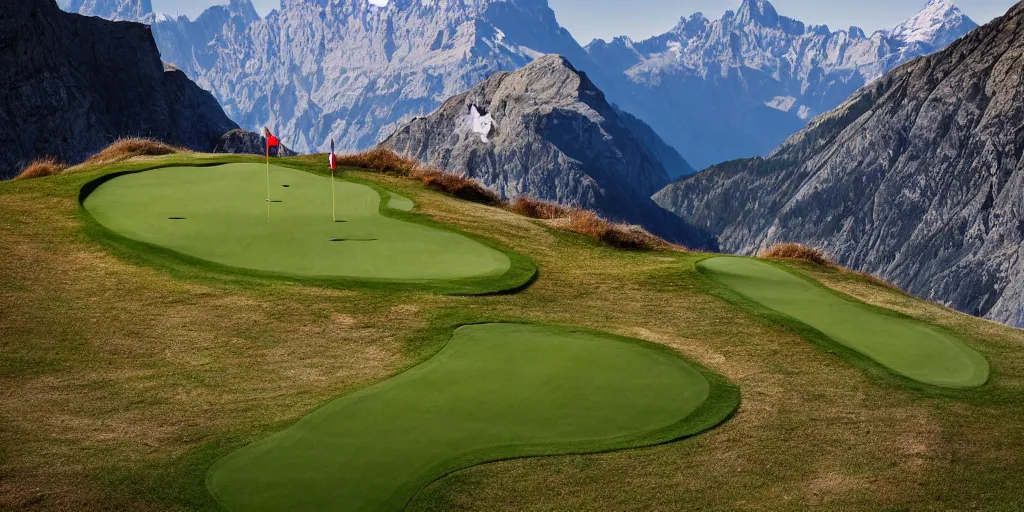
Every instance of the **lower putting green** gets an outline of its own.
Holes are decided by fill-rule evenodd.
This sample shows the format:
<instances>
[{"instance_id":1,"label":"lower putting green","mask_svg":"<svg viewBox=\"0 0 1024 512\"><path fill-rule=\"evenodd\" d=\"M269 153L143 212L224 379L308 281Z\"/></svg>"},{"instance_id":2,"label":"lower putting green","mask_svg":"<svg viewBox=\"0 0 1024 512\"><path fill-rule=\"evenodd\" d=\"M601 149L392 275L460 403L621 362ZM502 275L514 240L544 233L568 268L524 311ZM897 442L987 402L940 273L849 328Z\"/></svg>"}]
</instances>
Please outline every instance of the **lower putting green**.
<instances>
[{"instance_id":1,"label":"lower putting green","mask_svg":"<svg viewBox=\"0 0 1024 512\"><path fill-rule=\"evenodd\" d=\"M445 230L380 215L380 194L369 186L337 180L335 184L337 222L332 221L330 178L278 166L270 166L271 203L266 203L266 166L258 164L241 163L202 168L188 167L162 168L116 177L98 186L84 201L85 208L101 225L125 237L226 266L298 276L360 278L374 280L450 280L502 276L512 266L508 255L460 234ZM392 208L411 208L411 201L392 195Z\"/></svg>"},{"instance_id":2,"label":"lower putting green","mask_svg":"<svg viewBox=\"0 0 1024 512\"><path fill-rule=\"evenodd\" d=\"M698 269L746 298L807 325L840 344L864 355L898 374L923 383L950 388L969 388L983 385L988 380L989 366L984 357L955 337L918 321L888 313L862 303L843 297L771 264L747 258L717 257L699 262Z\"/></svg>"},{"instance_id":3,"label":"lower putting green","mask_svg":"<svg viewBox=\"0 0 1024 512\"><path fill-rule=\"evenodd\" d=\"M212 493L230 510L348 510L377 511L400 510L424 485L453 471L481 463L512 457L600 451L665 442L709 428L724 420L738 404L738 391L711 383L704 374L673 353L631 340L546 326L511 324L487 324L461 327L439 353L422 364L377 385L332 401L283 431L237 451L218 461L208 472L207 484Z\"/></svg>"}]
</instances>

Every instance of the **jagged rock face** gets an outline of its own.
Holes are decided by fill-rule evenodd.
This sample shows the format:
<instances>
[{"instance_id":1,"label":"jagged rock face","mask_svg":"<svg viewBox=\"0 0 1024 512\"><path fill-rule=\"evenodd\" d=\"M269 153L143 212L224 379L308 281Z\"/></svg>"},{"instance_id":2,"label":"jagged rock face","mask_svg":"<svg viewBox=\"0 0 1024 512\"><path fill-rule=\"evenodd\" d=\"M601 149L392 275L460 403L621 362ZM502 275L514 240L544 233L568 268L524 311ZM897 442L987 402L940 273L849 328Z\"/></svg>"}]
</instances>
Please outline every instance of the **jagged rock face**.
<instances>
[{"instance_id":1,"label":"jagged rock face","mask_svg":"<svg viewBox=\"0 0 1024 512\"><path fill-rule=\"evenodd\" d=\"M801 22L778 14L768 0L744 0L738 11L729 11L720 20L710 21L700 14L684 19L670 32L636 43L622 36L610 42L596 40L587 46L588 53L605 67L608 74L621 76L627 82L618 94L609 92L621 107L645 120L697 168L740 157L764 155L806 124L809 118L836 107L857 89L911 58L933 52L978 26L947 0L934 0L918 15L898 27L867 36L858 27L833 32L824 26L806 26Z\"/></svg>"},{"instance_id":2,"label":"jagged rock face","mask_svg":"<svg viewBox=\"0 0 1024 512\"><path fill-rule=\"evenodd\" d=\"M720 165L669 186L654 197L658 203L716 234L723 249L747 254L780 241L797 241L822 249L843 264L880 275L916 295L943 302L959 310L1024 328L1024 65L1024 4L1020 3L1003 18L977 30L940 53L908 63L857 93L838 109L817 119L765 159L741 160Z\"/></svg>"},{"instance_id":3,"label":"jagged rock face","mask_svg":"<svg viewBox=\"0 0 1024 512\"><path fill-rule=\"evenodd\" d=\"M652 203L648 196L669 181L666 165L685 165L684 161L641 122L614 109L594 84L562 57L548 54L515 72L499 72L461 95L451 98L428 117L415 119L396 131L382 145L436 167L475 178L505 198L528 196L596 210L610 218L641 224L671 240L697 247L707 247L707 239ZM469 127L468 113L471 105L482 107L493 119L495 125L486 142Z\"/></svg>"},{"instance_id":4,"label":"jagged rock face","mask_svg":"<svg viewBox=\"0 0 1024 512\"><path fill-rule=\"evenodd\" d=\"M343 149L362 149L378 143L404 121L430 112L448 97L466 90L496 71L519 69L541 53L559 53L578 60L588 60L586 53L556 21L545 0L395 0L381 8L362 0L327 1L287 0L265 19L258 19L249 0L234 0L226 7L214 7L193 22L184 17L159 21L153 27L165 59L181 67L219 98L230 116L250 130L265 125L275 128L293 148L305 152L325 149L333 137Z\"/></svg>"},{"instance_id":5,"label":"jagged rock face","mask_svg":"<svg viewBox=\"0 0 1024 512\"><path fill-rule=\"evenodd\" d=\"M0 135L6 144L0 155L0 177L11 177L34 158L50 156L75 164L119 138L134 136L150 137L175 145L205 151L211 150L221 135L237 126L227 118L212 95L200 89L179 70L164 67L149 28L137 23L115 23L100 18L64 13L53 0L20 0L0 10Z\"/></svg>"}]
</instances>

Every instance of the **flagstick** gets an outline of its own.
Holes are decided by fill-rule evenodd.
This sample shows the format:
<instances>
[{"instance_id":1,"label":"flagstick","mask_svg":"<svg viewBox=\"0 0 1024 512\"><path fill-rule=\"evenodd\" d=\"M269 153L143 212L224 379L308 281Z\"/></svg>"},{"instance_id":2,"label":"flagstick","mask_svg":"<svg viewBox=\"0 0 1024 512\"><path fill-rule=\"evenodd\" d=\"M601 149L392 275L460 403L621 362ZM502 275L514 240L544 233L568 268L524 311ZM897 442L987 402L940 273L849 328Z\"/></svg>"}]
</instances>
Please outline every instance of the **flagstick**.
<instances>
[{"instance_id":1,"label":"flagstick","mask_svg":"<svg viewBox=\"0 0 1024 512\"><path fill-rule=\"evenodd\" d=\"M331 182L332 196L332 219L335 223L337 222L336 215L336 203L335 196L334 171L332 170Z\"/></svg>"},{"instance_id":2,"label":"flagstick","mask_svg":"<svg viewBox=\"0 0 1024 512\"><path fill-rule=\"evenodd\" d=\"M266 198L267 206L267 221L270 222L270 195L269 172L269 146L267 150L266 161L266 172L267 194L267 200Z\"/></svg>"}]
</instances>

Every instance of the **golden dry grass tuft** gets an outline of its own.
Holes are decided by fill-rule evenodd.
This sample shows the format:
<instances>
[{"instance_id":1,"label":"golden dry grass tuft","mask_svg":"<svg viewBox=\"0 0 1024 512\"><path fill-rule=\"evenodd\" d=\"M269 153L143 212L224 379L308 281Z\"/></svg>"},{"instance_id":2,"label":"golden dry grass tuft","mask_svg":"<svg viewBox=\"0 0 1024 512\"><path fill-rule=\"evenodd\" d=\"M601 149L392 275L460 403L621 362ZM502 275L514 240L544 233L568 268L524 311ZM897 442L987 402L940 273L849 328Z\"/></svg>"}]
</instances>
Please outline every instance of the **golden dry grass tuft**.
<instances>
[{"instance_id":1,"label":"golden dry grass tuft","mask_svg":"<svg viewBox=\"0 0 1024 512\"><path fill-rule=\"evenodd\" d=\"M43 177L61 173L69 167L67 165L52 157L46 157L34 161L24 168L20 174L13 179L20 180Z\"/></svg>"},{"instance_id":2,"label":"golden dry grass tuft","mask_svg":"<svg viewBox=\"0 0 1024 512\"><path fill-rule=\"evenodd\" d=\"M419 180L432 189L440 191L461 199L492 206L501 206L505 203L495 193L484 187L474 180L456 174L430 169L414 171L413 177Z\"/></svg>"},{"instance_id":3,"label":"golden dry grass tuft","mask_svg":"<svg viewBox=\"0 0 1024 512\"><path fill-rule=\"evenodd\" d=\"M611 247L635 250L656 250L673 248L673 245L638 226L611 222L588 210L572 210L564 227L570 231L588 236Z\"/></svg>"},{"instance_id":4,"label":"golden dry grass tuft","mask_svg":"<svg viewBox=\"0 0 1024 512\"><path fill-rule=\"evenodd\" d=\"M764 259L775 259L800 260L824 266L832 266L836 265L821 251L796 243L778 243L758 253L758 257Z\"/></svg>"},{"instance_id":5,"label":"golden dry grass tuft","mask_svg":"<svg viewBox=\"0 0 1024 512\"><path fill-rule=\"evenodd\" d=\"M512 212L530 218L546 220L564 218L568 218L571 214L571 208L556 204L527 197L520 197L509 204L507 209Z\"/></svg>"},{"instance_id":6,"label":"golden dry grass tuft","mask_svg":"<svg viewBox=\"0 0 1024 512\"><path fill-rule=\"evenodd\" d=\"M107 164L119 162L141 156L160 156L188 152L188 150L172 146L159 141L143 138L124 138L118 140L86 160L83 165Z\"/></svg>"},{"instance_id":7,"label":"golden dry grass tuft","mask_svg":"<svg viewBox=\"0 0 1024 512\"><path fill-rule=\"evenodd\" d=\"M339 166L357 167L400 176L410 176L421 166L414 160L403 157L385 148L374 148L358 153L338 156L337 161Z\"/></svg>"},{"instance_id":8,"label":"golden dry grass tuft","mask_svg":"<svg viewBox=\"0 0 1024 512\"><path fill-rule=\"evenodd\" d=\"M612 247L637 250L655 250L675 248L674 245L638 226L612 222L601 217L592 211L570 207L526 197L520 197L505 207L510 211L526 217L544 220L560 220L555 225L572 232L587 236Z\"/></svg>"}]
</instances>

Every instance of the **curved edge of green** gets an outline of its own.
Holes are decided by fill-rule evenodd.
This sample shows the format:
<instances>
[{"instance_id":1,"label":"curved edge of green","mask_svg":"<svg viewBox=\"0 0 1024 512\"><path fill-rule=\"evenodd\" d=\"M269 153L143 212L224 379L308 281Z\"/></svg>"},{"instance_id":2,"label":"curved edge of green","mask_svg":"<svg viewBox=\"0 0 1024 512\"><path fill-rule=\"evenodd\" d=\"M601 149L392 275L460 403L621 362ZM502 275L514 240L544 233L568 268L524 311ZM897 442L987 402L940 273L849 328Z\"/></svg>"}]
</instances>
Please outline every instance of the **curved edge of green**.
<instances>
[{"instance_id":1,"label":"curved edge of green","mask_svg":"<svg viewBox=\"0 0 1024 512\"><path fill-rule=\"evenodd\" d=\"M822 332L795 318L770 308L748 298L724 285L719 285L710 293L735 306L768 319L772 323L779 324L793 331L810 342L817 348L829 354L836 355L871 377L881 381L933 395L955 396L985 388L991 380L991 368L985 382L979 386L965 387L941 386L925 383L902 374L856 350L837 341ZM942 332L959 340L970 349L980 354L987 361L983 354L945 326L926 322L899 312L864 302L852 296L830 287L806 274L776 261L758 259L763 263L771 265L829 293L841 299L855 303L876 313L923 325ZM693 261L694 270L709 280L713 280L699 264L713 258L744 258L744 256L709 254Z\"/></svg>"},{"instance_id":2,"label":"curved edge of green","mask_svg":"<svg viewBox=\"0 0 1024 512\"><path fill-rule=\"evenodd\" d=\"M318 407L306 413L298 421L338 399L371 392L378 386L429 361L443 350L461 327L497 323L516 323L524 325L536 325L596 336L628 343L659 352L678 359L699 372L709 383L708 396L700 406L676 423L650 432L603 440L566 443L518 445L467 453L440 465L435 473L441 475L433 479L408 483L396 491L396 495L406 493L412 496L405 504L404 508L415 502L423 491L457 472L470 470L475 467L511 460L556 456L589 455L662 445L692 437L711 430L725 423L735 415L741 403L741 388L719 374L664 345L593 329L527 321L499 321L494 320L462 323L448 326L445 342L428 357L368 386L326 400ZM217 503L224 506L210 485L211 476L219 465L234 451L217 458L205 471L204 486ZM296 422L283 426L282 432ZM252 441L258 444L267 438ZM477 462L484 457L486 462Z\"/></svg>"},{"instance_id":3,"label":"curved edge of green","mask_svg":"<svg viewBox=\"0 0 1024 512\"><path fill-rule=\"evenodd\" d=\"M525 322L520 323L535 325L543 325L575 332L580 332L637 345L650 350L658 351L679 359L699 372L709 383L708 397L699 407L676 423L648 433L594 442L563 443L553 446L538 445L507 447L487 453L488 461L468 463L479 459L479 454L467 454L444 465L438 472L440 476L422 485L406 504L406 510L432 487L442 484L450 475L487 465L512 460L558 456L591 455L633 449L646 448L670 443L693 437L722 425L735 415L741 403L741 390L738 386L719 374L666 346L652 342L587 328ZM528 450L532 453L523 455Z\"/></svg>"},{"instance_id":4,"label":"curved edge of green","mask_svg":"<svg viewBox=\"0 0 1024 512\"><path fill-rule=\"evenodd\" d=\"M85 225L83 231L113 253L125 259L163 270L179 277L195 276L197 269L235 278L265 278L278 279L296 283L338 288L417 290L442 294L471 296L513 294L528 288L538 278L539 270L533 260L512 250L495 240L463 231L418 214L388 207L391 192L374 183L363 180L347 180L373 188L381 197L379 215L461 235L502 253L511 260L509 269L502 275L447 280L439 279L406 280L340 277L329 276L315 277L246 269L217 263L121 235L100 224L84 206L86 198L102 184L121 176L174 166L209 167L235 163L234 159L197 162L166 162L123 169L109 168L80 187L78 198L78 213ZM319 174L285 162L273 163L312 174Z\"/></svg>"}]
</instances>

